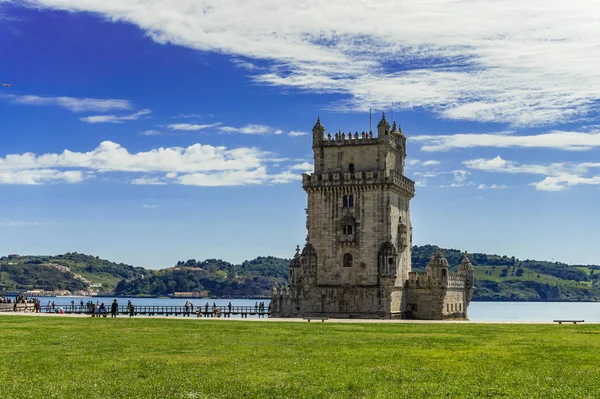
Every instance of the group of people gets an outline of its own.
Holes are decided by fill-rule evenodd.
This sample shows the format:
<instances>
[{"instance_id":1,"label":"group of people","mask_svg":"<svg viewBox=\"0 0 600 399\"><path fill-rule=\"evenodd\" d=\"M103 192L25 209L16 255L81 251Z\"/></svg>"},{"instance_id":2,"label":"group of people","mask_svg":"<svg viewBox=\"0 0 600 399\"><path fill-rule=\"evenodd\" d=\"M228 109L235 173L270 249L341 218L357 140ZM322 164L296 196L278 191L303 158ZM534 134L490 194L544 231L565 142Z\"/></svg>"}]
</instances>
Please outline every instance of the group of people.
<instances>
[{"instance_id":1,"label":"group of people","mask_svg":"<svg viewBox=\"0 0 600 399\"><path fill-rule=\"evenodd\" d=\"M107 313L107 308L102 301L101 304L98 300L95 304L90 301L88 304L88 313L92 313L92 317L99 317L103 316L106 317ZM115 298L110 306L110 312L111 318L116 318L119 313L119 304ZM127 309L127 314L132 318L135 314L135 307L130 300L128 300Z\"/></svg>"},{"instance_id":2,"label":"group of people","mask_svg":"<svg viewBox=\"0 0 600 399\"><path fill-rule=\"evenodd\" d=\"M263 313L265 309L265 303L263 302L257 303L259 302L255 302L255 311L258 312ZM269 313L271 309L271 304L269 304Z\"/></svg>"},{"instance_id":3,"label":"group of people","mask_svg":"<svg viewBox=\"0 0 600 399\"><path fill-rule=\"evenodd\" d=\"M0 299L0 303L3 304L9 304L13 303L22 304L28 304L33 303L38 299L34 298L30 298L24 295L25 294L21 294L12 299L9 297L1 297Z\"/></svg>"},{"instance_id":4,"label":"group of people","mask_svg":"<svg viewBox=\"0 0 600 399\"><path fill-rule=\"evenodd\" d=\"M109 311L112 318L116 318L120 311L117 299L114 299L112 304L107 306L99 301L94 302L90 300L85 303L81 299L78 309L74 300L70 301L70 306L66 304L64 309L53 301L49 301L45 307L45 313L51 313L64 314L67 312L91 314L94 317L107 317ZM217 306L215 301L211 308L209 303L195 307L190 301L186 301L184 307L183 315L189 317L194 312L198 318L205 317L230 317L232 313L239 314L239 309L233 309L233 305L230 301L226 308ZM29 298L23 295L20 295L15 298L3 297L0 298L0 304L14 304L14 311L20 310L31 311L31 304L34 312L38 313L42 312L42 306L41 301L37 298ZM265 302L255 302L254 309L255 313L260 317L267 314L265 311ZM129 299L126 309L126 314L132 317L136 314L134 306ZM242 315L251 313L252 306L249 311L247 306L241 312ZM268 314L272 310L269 302L268 309ZM17 307L17 304L26 304L26 306L21 305Z\"/></svg>"},{"instance_id":5,"label":"group of people","mask_svg":"<svg viewBox=\"0 0 600 399\"><path fill-rule=\"evenodd\" d=\"M13 304L13 311L22 311L26 312L31 311L37 313L41 312L41 304L39 299L35 298L30 298L22 294L12 299L8 297L4 297L0 298L0 304Z\"/></svg>"}]
</instances>

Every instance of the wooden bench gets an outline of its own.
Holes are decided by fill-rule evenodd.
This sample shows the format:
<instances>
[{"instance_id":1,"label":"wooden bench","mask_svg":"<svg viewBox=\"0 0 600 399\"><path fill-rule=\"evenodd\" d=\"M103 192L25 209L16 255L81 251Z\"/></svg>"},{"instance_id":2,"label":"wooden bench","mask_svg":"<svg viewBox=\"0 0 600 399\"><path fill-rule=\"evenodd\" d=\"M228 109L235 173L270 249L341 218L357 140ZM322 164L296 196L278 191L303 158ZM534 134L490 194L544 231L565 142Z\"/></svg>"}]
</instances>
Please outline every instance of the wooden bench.
<instances>
[{"instance_id":1,"label":"wooden bench","mask_svg":"<svg viewBox=\"0 0 600 399\"><path fill-rule=\"evenodd\" d=\"M304 320L307 320L309 322L312 320L321 320L323 322L329 319L326 317L305 317Z\"/></svg>"},{"instance_id":2,"label":"wooden bench","mask_svg":"<svg viewBox=\"0 0 600 399\"><path fill-rule=\"evenodd\" d=\"M583 320L553 320L553 322L561 324L564 323L574 323L572 324L582 323L585 321Z\"/></svg>"}]
</instances>

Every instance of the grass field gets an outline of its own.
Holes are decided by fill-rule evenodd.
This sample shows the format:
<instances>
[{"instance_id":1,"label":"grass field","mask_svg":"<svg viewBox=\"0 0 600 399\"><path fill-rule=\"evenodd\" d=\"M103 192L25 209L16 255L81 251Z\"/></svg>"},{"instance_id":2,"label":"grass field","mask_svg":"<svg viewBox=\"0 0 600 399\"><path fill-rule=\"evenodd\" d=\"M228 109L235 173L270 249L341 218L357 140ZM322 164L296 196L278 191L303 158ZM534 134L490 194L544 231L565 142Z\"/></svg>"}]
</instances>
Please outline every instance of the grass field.
<instances>
[{"instance_id":1,"label":"grass field","mask_svg":"<svg viewBox=\"0 0 600 399\"><path fill-rule=\"evenodd\" d=\"M600 398L600 325L414 324L283 323L188 319L97 319L87 318L2 316L0 320L0 398L364 398Z\"/></svg>"}]
</instances>

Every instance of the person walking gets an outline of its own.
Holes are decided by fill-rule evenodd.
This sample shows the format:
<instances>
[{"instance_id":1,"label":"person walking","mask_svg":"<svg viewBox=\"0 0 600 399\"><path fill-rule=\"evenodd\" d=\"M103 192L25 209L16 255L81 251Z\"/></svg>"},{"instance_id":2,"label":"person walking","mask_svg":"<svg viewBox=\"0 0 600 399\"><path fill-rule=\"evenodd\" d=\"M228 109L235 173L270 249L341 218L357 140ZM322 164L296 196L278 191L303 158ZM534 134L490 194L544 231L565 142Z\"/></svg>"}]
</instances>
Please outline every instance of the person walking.
<instances>
[{"instance_id":1,"label":"person walking","mask_svg":"<svg viewBox=\"0 0 600 399\"><path fill-rule=\"evenodd\" d=\"M113 302L111 305L111 318L116 318L118 313L118 303L116 299L115 298Z\"/></svg>"},{"instance_id":2,"label":"person walking","mask_svg":"<svg viewBox=\"0 0 600 399\"><path fill-rule=\"evenodd\" d=\"M135 307L134 306L131 302L130 300L128 304L129 312L129 316L130 318L134 316L134 311Z\"/></svg>"}]
</instances>

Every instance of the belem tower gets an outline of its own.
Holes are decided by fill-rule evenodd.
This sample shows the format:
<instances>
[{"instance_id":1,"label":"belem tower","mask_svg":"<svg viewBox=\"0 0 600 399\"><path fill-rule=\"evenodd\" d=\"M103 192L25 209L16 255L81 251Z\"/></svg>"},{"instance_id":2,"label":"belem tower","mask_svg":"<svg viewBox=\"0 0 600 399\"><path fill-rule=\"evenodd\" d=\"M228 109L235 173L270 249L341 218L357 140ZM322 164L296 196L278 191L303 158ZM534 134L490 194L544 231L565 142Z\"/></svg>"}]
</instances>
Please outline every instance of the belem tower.
<instances>
[{"instance_id":1,"label":"belem tower","mask_svg":"<svg viewBox=\"0 0 600 399\"><path fill-rule=\"evenodd\" d=\"M415 195L415 183L404 175L406 152L406 137L394 122L392 128L384 115L377 126L377 137L371 132L325 134L325 128L318 119L312 130L314 158L314 173L302 175L302 185L308 196L306 225L308 233L303 249L297 248L289 269L289 286L279 289L274 287L272 294L272 317L303 317L417 319L437 320L450 318L465 319L474 289L474 269L466 254L456 273L449 273L448 263L441 253L434 255L423 273L411 272L412 227L410 217L410 201Z\"/></svg>"}]
</instances>

